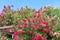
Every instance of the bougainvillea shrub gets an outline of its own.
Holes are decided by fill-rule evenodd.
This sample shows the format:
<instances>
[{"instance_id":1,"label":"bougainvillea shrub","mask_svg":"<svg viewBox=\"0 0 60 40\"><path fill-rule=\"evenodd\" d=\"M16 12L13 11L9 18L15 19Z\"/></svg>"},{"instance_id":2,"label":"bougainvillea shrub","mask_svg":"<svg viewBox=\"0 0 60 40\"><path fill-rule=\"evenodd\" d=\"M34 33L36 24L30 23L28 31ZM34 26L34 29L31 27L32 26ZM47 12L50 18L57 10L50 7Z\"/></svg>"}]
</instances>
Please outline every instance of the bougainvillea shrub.
<instances>
[{"instance_id":1,"label":"bougainvillea shrub","mask_svg":"<svg viewBox=\"0 0 60 40\"><path fill-rule=\"evenodd\" d=\"M24 8L23 7L19 10L15 11L14 9L13 11L11 7L13 6L4 6L4 8L1 13L0 16L0 25L1 27L5 26L9 26L12 25L16 30L15 32L14 30L13 36L14 34L13 38L8 37L6 34L4 34L0 33L0 39L3 40L60 40L60 32L59 34L60 30L60 9L57 9L56 7L56 9L50 6L46 6L48 7L44 6L46 7L39 9L37 12L35 9L29 8L28 7ZM8 31L7 28L6 30Z\"/></svg>"}]
</instances>

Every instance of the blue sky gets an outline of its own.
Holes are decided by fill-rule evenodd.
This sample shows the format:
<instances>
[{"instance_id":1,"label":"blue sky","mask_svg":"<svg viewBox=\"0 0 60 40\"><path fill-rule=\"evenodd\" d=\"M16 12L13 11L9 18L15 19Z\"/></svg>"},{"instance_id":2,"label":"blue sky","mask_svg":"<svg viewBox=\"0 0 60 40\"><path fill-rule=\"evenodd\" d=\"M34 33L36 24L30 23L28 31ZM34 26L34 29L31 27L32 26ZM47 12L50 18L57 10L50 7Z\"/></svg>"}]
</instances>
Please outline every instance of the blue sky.
<instances>
[{"instance_id":1,"label":"blue sky","mask_svg":"<svg viewBox=\"0 0 60 40\"><path fill-rule=\"evenodd\" d=\"M25 7L27 5L29 7L37 9L37 10L41 7L43 7L47 5L51 5L56 7L60 7L60 0L0 0L0 13L1 11L2 10L4 5L8 6L9 5L14 5L14 8L12 9L17 10L18 8Z\"/></svg>"}]
</instances>

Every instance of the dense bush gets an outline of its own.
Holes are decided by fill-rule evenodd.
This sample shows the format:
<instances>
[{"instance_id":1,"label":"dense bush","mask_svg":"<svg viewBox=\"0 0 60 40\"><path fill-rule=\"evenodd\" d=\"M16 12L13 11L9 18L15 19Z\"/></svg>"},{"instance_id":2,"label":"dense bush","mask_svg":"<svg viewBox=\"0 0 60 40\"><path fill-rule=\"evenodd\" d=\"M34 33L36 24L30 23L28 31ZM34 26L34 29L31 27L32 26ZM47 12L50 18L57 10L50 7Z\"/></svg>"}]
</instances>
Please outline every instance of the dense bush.
<instances>
[{"instance_id":1,"label":"dense bush","mask_svg":"<svg viewBox=\"0 0 60 40\"><path fill-rule=\"evenodd\" d=\"M16 11L12 10L10 6L6 7L7 6L4 6L4 10L3 8L1 15L0 13L0 26L3 26L1 27L6 26L10 26L10 25L14 26L17 31L14 32L14 38L12 39L11 37L11 39L7 37L7 36L0 33L1 37L0 35L0 39L2 36L2 40L5 38L5 39L12 40L60 40L60 32L59 34L60 30L60 9L59 9L49 6L42 8L37 11L35 9L27 8L29 7L23 8L23 7L19 10Z\"/></svg>"}]
</instances>

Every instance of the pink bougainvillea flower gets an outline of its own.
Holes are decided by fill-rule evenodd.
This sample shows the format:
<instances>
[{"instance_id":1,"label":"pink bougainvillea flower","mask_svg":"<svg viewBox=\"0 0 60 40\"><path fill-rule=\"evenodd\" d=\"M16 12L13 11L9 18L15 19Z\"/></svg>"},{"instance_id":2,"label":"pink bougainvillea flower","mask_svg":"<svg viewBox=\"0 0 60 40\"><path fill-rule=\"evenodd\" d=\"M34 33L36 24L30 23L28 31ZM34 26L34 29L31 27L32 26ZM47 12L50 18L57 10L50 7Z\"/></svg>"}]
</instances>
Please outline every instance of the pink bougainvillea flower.
<instances>
[{"instance_id":1,"label":"pink bougainvillea flower","mask_svg":"<svg viewBox=\"0 0 60 40\"><path fill-rule=\"evenodd\" d=\"M31 29L34 30L35 30L35 25L31 25Z\"/></svg>"},{"instance_id":2,"label":"pink bougainvillea flower","mask_svg":"<svg viewBox=\"0 0 60 40\"><path fill-rule=\"evenodd\" d=\"M39 18L41 14L40 15L40 10L38 13L37 11L34 15L34 19L35 17Z\"/></svg>"},{"instance_id":3,"label":"pink bougainvillea flower","mask_svg":"<svg viewBox=\"0 0 60 40\"><path fill-rule=\"evenodd\" d=\"M34 14L34 19L36 16L36 14Z\"/></svg>"},{"instance_id":4,"label":"pink bougainvillea flower","mask_svg":"<svg viewBox=\"0 0 60 40\"><path fill-rule=\"evenodd\" d=\"M25 31L22 30L18 30L17 33L18 35L23 33Z\"/></svg>"},{"instance_id":5,"label":"pink bougainvillea flower","mask_svg":"<svg viewBox=\"0 0 60 40\"><path fill-rule=\"evenodd\" d=\"M6 6L4 4L4 9L6 9Z\"/></svg>"},{"instance_id":6,"label":"pink bougainvillea flower","mask_svg":"<svg viewBox=\"0 0 60 40\"><path fill-rule=\"evenodd\" d=\"M2 15L1 13L0 16L3 20L4 16L3 13Z\"/></svg>"},{"instance_id":7,"label":"pink bougainvillea flower","mask_svg":"<svg viewBox=\"0 0 60 40\"><path fill-rule=\"evenodd\" d=\"M45 7L42 11L42 12L46 12L46 8Z\"/></svg>"},{"instance_id":8,"label":"pink bougainvillea flower","mask_svg":"<svg viewBox=\"0 0 60 40\"><path fill-rule=\"evenodd\" d=\"M17 32L14 32L14 35L17 35Z\"/></svg>"},{"instance_id":9,"label":"pink bougainvillea flower","mask_svg":"<svg viewBox=\"0 0 60 40\"><path fill-rule=\"evenodd\" d=\"M41 14L39 13L37 13L37 18L39 18Z\"/></svg>"},{"instance_id":10,"label":"pink bougainvillea flower","mask_svg":"<svg viewBox=\"0 0 60 40\"><path fill-rule=\"evenodd\" d=\"M40 15L40 11L39 9L36 13L38 14L38 17L40 17L41 13Z\"/></svg>"},{"instance_id":11,"label":"pink bougainvillea flower","mask_svg":"<svg viewBox=\"0 0 60 40\"><path fill-rule=\"evenodd\" d=\"M18 37L18 35L15 35L14 38L14 40L19 40Z\"/></svg>"},{"instance_id":12,"label":"pink bougainvillea flower","mask_svg":"<svg viewBox=\"0 0 60 40\"><path fill-rule=\"evenodd\" d=\"M38 25L40 28L41 30L42 28L42 24L38 24Z\"/></svg>"},{"instance_id":13,"label":"pink bougainvillea flower","mask_svg":"<svg viewBox=\"0 0 60 40\"><path fill-rule=\"evenodd\" d=\"M6 32L9 32L11 30L7 29L6 28Z\"/></svg>"},{"instance_id":14,"label":"pink bougainvillea flower","mask_svg":"<svg viewBox=\"0 0 60 40\"><path fill-rule=\"evenodd\" d=\"M31 19L30 18L26 19L28 20L29 23Z\"/></svg>"},{"instance_id":15,"label":"pink bougainvillea flower","mask_svg":"<svg viewBox=\"0 0 60 40\"><path fill-rule=\"evenodd\" d=\"M49 32L53 32L50 28Z\"/></svg>"},{"instance_id":16,"label":"pink bougainvillea flower","mask_svg":"<svg viewBox=\"0 0 60 40\"><path fill-rule=\"evenodd\" d=\"M40 16L40 14L38 14L37 18L41 17Z\"/></svg>"},{"instance_id":17,"label":"pink bougainvillea flower","mask_svg":"<svg viewBox=\"0 0 60 40\"><path fill-rule=\"evenodd\" d=\"M0 16L1 18L1 13Z\"/></svg>"},{"instance_id":18,"label":"pink bougainvillea flower","mask_svg":"<svg viewBox=\"0 0 60 40\"><path fill-rule=\"evenodd\" d=\"M43 40L48 40L45 38L45 37L41 39Z\"/></svg>"},{"instance_id":19,"label":"pink bougainvillea flower","mask_svg":"<svg viewBox=\"0 0 60 40\"><path fill-rule=\"evenodd\" d=\"M18 29L22 27L20 25L16 26L18 27Z\"/></svg>"},{"instance_id":20,"label":"pink bougainvillea flower","mask_svg":"<svg viewBox=\"0 0 60 40\"><path fill-rule=\"evenodd\" d=\"M42 36L41 35L37 35L38 40L42 38Z\"/></svg>"},{"instance_id":21,"label":"pink bougainvillea flower","mask_svg":"<svg viewBox=\"0 0 60 40\"><path fill-rule=\"evenodd\" d=\"M43 30L42 28L41 32L45 32L44 28Z\"/></svg>"},{"instance_id":22,"label":"pink bougainvillea flower","mask_svg":"<svg viewBox=\"0 0 60 40\"><path fill-rule=\"evenodd\" d=\"M6 9L4 9L3 8L2 13L6 13Z\"/></svg>"},{"instance_id":23,"label":"pink bougainvillea flower","mask_svg":"<svg viewBox=\"0 0 60 40\"><path fill-rule=\"evenodd\" d=\"M26 28L27 26L28 25L23 25L23 28Z\"/></svg>"},{"instance_id":24,"label":"pink bougainvillea flower","mask_svg":"<svg viewBox=\"0 0 60 40\"><path fill-rule=\"evenodd\" d=\"M19 35L23 33L23 30L19 30L19 31L14 32L14 35Z\"/></svg>"},{"instance_id":25,"label":"pink bougainvillea flower","mask_svg":"<svg viewBox=\"0 0 60 40\"><path fill-rule=\"evenodd\" d=\"M19 20L16 20L16 24L19 24Z\"/></svg>"},{"instance_id":26,"label":"pink bougainvillea flower","mask_svg":"<svg viewBox=\"0 0 60 40\"><path fill-rule=\"evenodd\" d=\"M23 25L27 25L27 22L23 22Z\"/></svg>"},{"instance_id":27,"label":"pink bougainvillea flower","mask_svg":"<svg viewBox=\"0 0 60 40\"><path fill-rule=\"evenodd\" d=\"M46 33L50 33L49 32L48 28L47 30L45 30Z\"/></svg>"},{"instance_id":28,"label":"pink bougainvillea flower","mask_svg":"<svg viewBox=\"0 0 60 40\"><path fill-rule=\"evenodd\" d=\"M38 40L38 38L36 37L32 40Z\"/></svg>"},{"instance_id":29,"label":"pink bougainvillea flower","mask_svg":"<svg viewBox=\"0 0 60 40\"><path fill-rule=\"evenodd\" d=\"M40 13L40 10L37 10L36 13Z\"/></svg>"},{"instance_id":30,"label":"pink bougainvillea flower","mask_svg":"<svg viewBox=\"0 0 60 40\"><path fill-rule=\"evenodd\" d=\"M48 22L46 21L44 21L43 24L48 25Z\"/></svg>"},{"instance_id":31,"label":"pink bougainvillea flower","mask_svg":"<svg viewBox=\"0 0 60 40\"><path fill-rule=\"evenodd\" d=\"M48 22L46 21L42 22L47 25L48 25Z\"/></svg>"},{"instance_id":32,"label":"pink bougainvillea flower","mask_svg":"<svg viewBox=\"0 0 60 40\"><path fill-rule=\"evenodd\" d=\"M33 18L32 20L33 24L35 21Z\"/></svg>"},{"instance_id":33,"label":"pink bougainvillea flower","mask_svg":"<svg viewBox=\"0 0 60 40\"><path fill-rule=\"evenodd\" d=\"M49 24L47 21L45 21L42 23L46 25L46 28L49 28L50 25Z\"/></svg>"},{"instance_id":34,"label":"pink bougainvillea flower","mask_svg":"<svg viewBox=\"0 0 60 40\"><path fill-rule=\"evenodd\" d=\"M27 22L26 18L23 22L27 23L25 22Z\"/></svg>"},{"instance_id":35,"label":"pink bougainvillea flower","mask_svg":"<svg viewBox=\"0 0 60 40\"><path fill-rule=\"evenodd\" d=\"M6 40L4 36L2 36L2 40Z\"/></svg>"},{"instance_id":36,"label":"pink bougainvillea flower","mask_svg":"<svg viewBox=\"0 0 60 40\"><path fill-rule=\"evenodd\" d=\"M23 28L26 28L27 26L27 20L24 20L23 23Z\"/></svg>"}]
</instances>

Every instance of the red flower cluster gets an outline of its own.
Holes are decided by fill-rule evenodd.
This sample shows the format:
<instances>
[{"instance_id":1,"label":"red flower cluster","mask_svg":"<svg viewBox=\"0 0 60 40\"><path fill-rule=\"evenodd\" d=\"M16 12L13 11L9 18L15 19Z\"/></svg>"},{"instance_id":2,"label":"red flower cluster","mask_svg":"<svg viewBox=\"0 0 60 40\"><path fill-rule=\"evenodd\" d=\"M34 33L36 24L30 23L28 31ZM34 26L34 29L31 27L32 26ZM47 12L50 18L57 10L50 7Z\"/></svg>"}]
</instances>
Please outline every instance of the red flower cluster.
<instances>
[{"instance_id":1,"label":"red flower cluster","mask_svg":"<svg viewBox=\"0 0 60 40\"><path fill-rule=\"evenodd\" d=\"M21 30L14 32L14 35L18 35L23 33L23 31Z\"/></svg>"},{"instance_id":2,"label":"red flower cluster","mask_svg":"<svg viewBox=\"0 0 60 40\"><path fill-rule=\"evenodd\" d=\"M32 39L35 40L48 40L46 38L41 36L42 35L38 35L35 37L32 36Z\"/></svg>"},{"instance_id":3,"label":"red flower cluster","mask_svg":"<svg viewBox=\"0 0 60 40\"><path fill-rule=\"evenodd\" d=\"M34 18L35 17L39 18L41 14L40 15L40 11L38 11L34 14Z\"/></svg>"}]
</instances>

